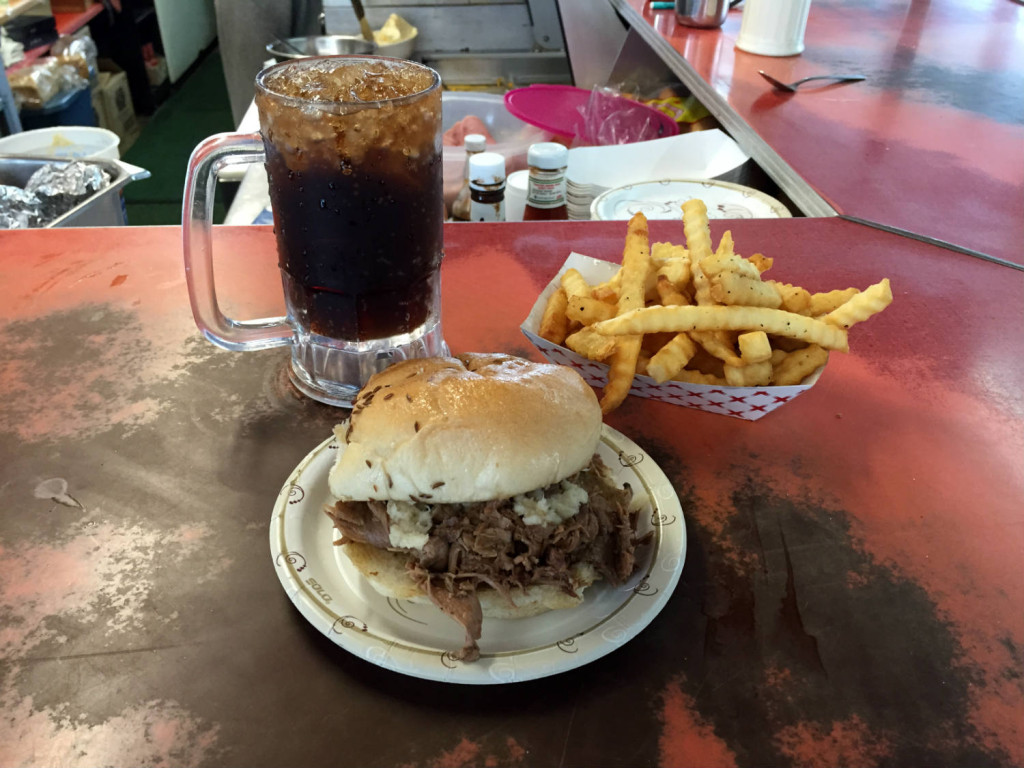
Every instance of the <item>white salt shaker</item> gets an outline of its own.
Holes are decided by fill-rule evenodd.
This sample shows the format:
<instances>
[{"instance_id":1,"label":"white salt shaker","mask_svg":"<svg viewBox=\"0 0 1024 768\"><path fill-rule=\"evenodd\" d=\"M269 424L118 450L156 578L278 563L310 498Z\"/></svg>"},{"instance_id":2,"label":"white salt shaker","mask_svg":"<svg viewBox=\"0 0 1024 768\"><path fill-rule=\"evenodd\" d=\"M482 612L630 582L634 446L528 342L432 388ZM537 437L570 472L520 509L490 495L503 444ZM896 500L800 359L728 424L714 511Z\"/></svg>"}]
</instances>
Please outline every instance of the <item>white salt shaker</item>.
<instances>
[{"instance_id":1,"label":"white salt shaker","mask_svg":"<svg viewBox=\"0 0 1024 768\"><path fill-rule=\"evenodd\" d=\"M740 31L735 44L737 48L750 53L769 56L788 56L801 53L804 49L804 36L811 0L745 0Z\"/></svg>"}]
</instances>

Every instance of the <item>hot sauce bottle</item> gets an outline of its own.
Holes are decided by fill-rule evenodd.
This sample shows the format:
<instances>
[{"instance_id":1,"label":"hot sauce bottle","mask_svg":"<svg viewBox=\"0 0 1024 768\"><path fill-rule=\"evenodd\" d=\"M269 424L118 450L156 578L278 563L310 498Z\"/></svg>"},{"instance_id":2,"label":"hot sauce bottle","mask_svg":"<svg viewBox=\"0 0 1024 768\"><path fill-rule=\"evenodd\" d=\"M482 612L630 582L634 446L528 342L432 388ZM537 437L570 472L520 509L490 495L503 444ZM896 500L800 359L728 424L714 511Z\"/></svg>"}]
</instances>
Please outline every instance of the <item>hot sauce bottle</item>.
<instances>
[{"instance_id":1,"label":"hot sauce bottle","mask_svg":"<svg viewBox=\"0 0 1024 768\"><path fill-rule=\"evenodd\" d=\"M529 178L523 220L568 220L566 200L566 170L568 159L568 149L563 145L552 142L544 142L531 145L528 151Z\"/></svg>"},{"instance_id":2,"label":"hot sauce bottle","mask_svg":"<svg viewBox=\"0 0 1024 768\"><path fill-rule=\"evenodd\" d=\"M470 221L470 200L469 177L470 161L473 155L478 154L486 150L486 138L480 134L467 134L464 139L464 144L466 155L466 162L464 168L464 177L462 186L452 204L451 215L454 220L465 221Z\"/></svg>"},{"instance_id":3,"label":"hot sauce bottle","mask_svg":"<svg viewBox=\"0 0 1024 768\"><path fill-rule=\"evenodd\" d=\"M482 152L471 156L469 166L470 210L470 220L475 222L482 221L505 221L504 197L506 180L504 158L501 154L490 152Z\"/></svg>"}]
</instances>

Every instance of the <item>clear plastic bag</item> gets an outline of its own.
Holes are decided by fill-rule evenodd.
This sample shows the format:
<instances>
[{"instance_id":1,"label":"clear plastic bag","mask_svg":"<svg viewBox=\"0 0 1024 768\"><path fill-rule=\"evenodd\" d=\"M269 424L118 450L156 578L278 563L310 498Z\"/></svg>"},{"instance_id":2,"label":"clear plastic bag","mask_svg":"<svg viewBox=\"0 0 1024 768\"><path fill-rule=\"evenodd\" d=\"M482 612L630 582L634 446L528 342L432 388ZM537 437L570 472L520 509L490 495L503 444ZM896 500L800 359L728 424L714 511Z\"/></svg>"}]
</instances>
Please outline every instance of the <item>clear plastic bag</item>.
<instances>
[{"instance_id":1,"label":"clear plastic bag","mask_svg":"<svg viewBox=\"0 0 1024 768\"><path fill-rule=\"evenodd\" d=\"M582 120L581 128L577 133L577 138L590 145L605 145L626 144L664 137L664 123L644 105L636 100L636 94L626 89L618 89L608 86L593 88L586 103L578 107Z\"/></svg>"},{"instance_id":2,"label":"clear plastic bag","mask_svg":"<svg viewBox=\"0 0 1024 768\"><path fill-rule=\"evenodd\" d=\"M51 48L51 54L57 58L61 63L74 66L80 75L91 83L96 84L98 80L98 49L92 38L87 35L78 35L74 36L62 36Z\"/></svg>"},{"instance_id":3,"label":"clear plastic bag","mask_svg":"<svg viewBox=\"0 0 1024 768\"><path fill-rule=\"evenodd\" d=\"M15 71L9 75L9 84L19 108L24 107L39 109L61 94L89 87L88 81L80 75L78 69L55 58L49 58Z\"/></svg>"}]
</instances>

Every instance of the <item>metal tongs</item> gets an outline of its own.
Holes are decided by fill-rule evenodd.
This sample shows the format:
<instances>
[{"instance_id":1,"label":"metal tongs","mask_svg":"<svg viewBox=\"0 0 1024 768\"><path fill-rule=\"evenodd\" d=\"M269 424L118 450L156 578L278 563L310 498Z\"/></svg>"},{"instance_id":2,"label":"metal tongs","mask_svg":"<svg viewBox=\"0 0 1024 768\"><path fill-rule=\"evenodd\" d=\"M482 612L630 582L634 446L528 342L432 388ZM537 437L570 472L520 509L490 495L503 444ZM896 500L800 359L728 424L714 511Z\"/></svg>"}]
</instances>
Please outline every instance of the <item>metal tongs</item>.
<instances>
[{"instance_id":1,"label":"metal tongs","mask_svg":"<svg viewBox=\"0 0 1024 768\"><path fill-rule=\"evenodd\" d=\"M362 0L352 0L352 5L358 19L363 37L368 41L374 43L374 38L371 28L366 18L364 9L362 4Z\"/></svg>"}]
</instances>

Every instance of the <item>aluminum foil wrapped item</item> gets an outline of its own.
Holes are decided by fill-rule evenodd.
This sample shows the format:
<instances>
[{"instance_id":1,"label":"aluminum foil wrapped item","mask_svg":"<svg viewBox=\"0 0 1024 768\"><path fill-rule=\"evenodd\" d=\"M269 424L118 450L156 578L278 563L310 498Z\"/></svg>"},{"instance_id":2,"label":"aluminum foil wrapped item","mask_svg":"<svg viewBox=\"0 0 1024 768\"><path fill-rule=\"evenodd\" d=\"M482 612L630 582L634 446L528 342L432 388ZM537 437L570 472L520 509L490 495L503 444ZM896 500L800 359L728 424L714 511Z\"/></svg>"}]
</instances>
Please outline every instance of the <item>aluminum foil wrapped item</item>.
<instances>
[{"instance_id":1,"label":"aluminum foil wrapped item","mask_svg":"<svg viewBox=\"0 0 1024 768\"><path fill-rule=\"evenodd\" d=\"M42 208L40 200L32 193L15 186L0 185L0 229L23 229L39 226L42 220Z\"/></svg>"},{"instance_id":2,"label":"aluminum foil wrapped item","mask_svg":"<svg viewBox=\"0 0 1024 768\"><path fill-rule=\"evenodd\" d=\"M110 184L110 176L99 166L77 161L65 163L51 163L43 166L33 173L26 185L26 191L35 195L40 201L44 220L48 222L69 211L79 203Z\"/></svg>"}]
</instances>

